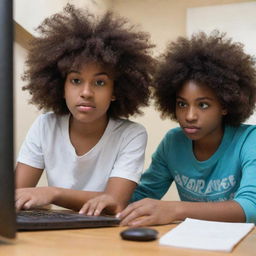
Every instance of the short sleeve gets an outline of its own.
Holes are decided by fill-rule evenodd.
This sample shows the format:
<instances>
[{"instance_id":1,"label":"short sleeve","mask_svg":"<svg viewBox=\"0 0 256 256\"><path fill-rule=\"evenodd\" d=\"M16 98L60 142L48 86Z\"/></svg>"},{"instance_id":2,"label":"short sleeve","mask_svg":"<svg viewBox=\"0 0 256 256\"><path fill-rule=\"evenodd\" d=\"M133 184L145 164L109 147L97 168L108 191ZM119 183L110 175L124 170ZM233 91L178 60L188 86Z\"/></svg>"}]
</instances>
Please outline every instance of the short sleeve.
<instances>
[{"instance_id":1,"label":"short sleeve","mask_svg":"<svg viewBox=\"0 0 256 256\"><path fill-rule=\"evenodd\" d=\"M142 173L144 165L145 151L146 146L147 142L147 133L144 127L141 125L134 123L125 133L122 145L116 159L115 163L111 172L110 177L119 177L131 180L138 183Z\"/></svg>"},{"instance_id":2,"label":"short sleeve","mask_svg":"<svg viewBox=\"0 0 256 256\"><path fill-rule=\"evenodd\" d=\"M31 166L35 168L44 169L45 165L44 164L44 158L42 150L42 146L41 142L42 134L41 134L43 123L43 115L40 115L34 122L30 128L22 145L18 155L17 162L18 162Z\"/></svg>"}]
</instances>

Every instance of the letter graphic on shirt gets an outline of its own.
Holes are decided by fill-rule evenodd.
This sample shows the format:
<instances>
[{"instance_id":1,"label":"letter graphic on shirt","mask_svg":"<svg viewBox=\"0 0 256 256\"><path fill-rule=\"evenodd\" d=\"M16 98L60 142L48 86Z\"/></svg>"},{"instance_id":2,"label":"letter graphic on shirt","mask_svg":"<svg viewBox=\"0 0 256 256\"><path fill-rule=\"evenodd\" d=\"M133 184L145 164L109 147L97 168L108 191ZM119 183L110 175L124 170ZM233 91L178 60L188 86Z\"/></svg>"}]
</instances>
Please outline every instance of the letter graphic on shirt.
<instances>
[{"instance_id":1,"label":"letter graphic on shirt","mask_svg":"<svg viewBox=\"0 0 256 256\"><path fill-rule=\"evenodd\" d=\"M202 190L204 189L205 185L205 181L201 179L198 179L196 183L195 192L196 192L200 194L204 193L203 192Z\"/></svg>"},{"instance_id":2,"label":"letter graphic on shirt","mask_svg":"<svg viewBox=\"0 0 256 256\"><path fill-rule=\"evenodd\" d=\"M236 184L236 181L234 175L230 175L228 178L231 185L233 188Z\"/></svg>"},{"instance_id":3,"label":"letter graphic on shirt","mask_svg":"<svg viewBox=\"0 0 256 256\"><path fill-rule=\"evenodd\" d=\"M182 187L183 187L182 181L180 177L180 175L176 175L175 178L175 182Z\"/></svg>"},{"instance_id":4,"label":"letter graphic on shirt","mask_svg":"<svg viewBox=\"0 0 256 256\"><path fill-rule=\"evenodd\" d=\"M206 189L205 194L212 193L214 191L220 191L221 180L219 179L215 179L217 180L210 180L208 184Z\"/></svg>"},{"instance_id":5,"label":"letter graphic on shirt","mask_svg":"<svg viewBox=\"0 0 256 256\"><path fill-rule=\"evenodd\" d=\"M229 181L228 183L228 178L224 178L223 180L222 178L221 185L221 186L223 189L224 190L228 189L228 188L230 185Z\"/></svg>"},{"instance_id":6,"label":"letter graphic on shirt","mask_svg":"<svg viewBox=\"0 0 256 256\"><path fill-rule=\"evenodd\" d=\"M194 194L193 198L211 195L212 196L217 195L220 201L222 197L220 195L230 196L229 195L225 193L232 190L236 184L236 181L234 175L231 175L227 177L225 177L221 179L210 179L208 183L203 179L196 179L188 177L189 176L181 175L177 174L176 176L175 174L175 180L177 184L188 192Z\"/></svg>"},{"instance_id":7,"label":"letter graphic on shirt","mask_svg":"<svg viewBox=\"0 0 256 256\"><path fill-rule=\"evenodd\" d=\"M186 183L187 183L189 178L186 176L182 175L182 178L181 178L184 185L186 185Z\"/></svg>"},{"instance_id":8,"label":"letter graphic on shirt","mask_svg":"<svg viewBox=\"0 0 256 256\"><path fill-rule=\"evenodd\" d=\"M195 182L196 184L195 179L189 179L189 180L186 186L187 188L188 189L194 192L195 190Z\"/></svg>"}]
</instances>

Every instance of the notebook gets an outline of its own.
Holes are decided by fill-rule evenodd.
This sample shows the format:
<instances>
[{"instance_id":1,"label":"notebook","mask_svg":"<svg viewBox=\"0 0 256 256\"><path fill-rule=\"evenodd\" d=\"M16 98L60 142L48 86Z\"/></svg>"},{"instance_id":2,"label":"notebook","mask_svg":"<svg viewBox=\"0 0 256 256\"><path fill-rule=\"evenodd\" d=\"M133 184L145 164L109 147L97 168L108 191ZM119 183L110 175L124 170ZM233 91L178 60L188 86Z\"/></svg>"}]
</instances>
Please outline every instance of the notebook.
<instances>
[{"instance_id":1,"label":"notebook","mask_svg":"<svg viewBox=\"0 0 256 256\"><path fill-rule=\"evenodd\" d=\"M254 228L254 223L237 223L225 222L209 221L187 218L183 222L160 238L159 243L162 245L191 249L204 250L220 251L227 252L231 252L234 247Z\"/></svg>"},{"instance_id":2,"label":"notebook","mask_svg":"<svg viewBox=\"0 0 256 256\"><path fill-rule=\"evenodd\" d=\"M17 213L17 229L21 231L30 230L44 230L63 229L86 228L106 227L119 225L120 220L112 216L88 216L79 214L75 212L69 211L58 210L36 209L31 210L24 210Z\"/></svg>"}]
</instances>

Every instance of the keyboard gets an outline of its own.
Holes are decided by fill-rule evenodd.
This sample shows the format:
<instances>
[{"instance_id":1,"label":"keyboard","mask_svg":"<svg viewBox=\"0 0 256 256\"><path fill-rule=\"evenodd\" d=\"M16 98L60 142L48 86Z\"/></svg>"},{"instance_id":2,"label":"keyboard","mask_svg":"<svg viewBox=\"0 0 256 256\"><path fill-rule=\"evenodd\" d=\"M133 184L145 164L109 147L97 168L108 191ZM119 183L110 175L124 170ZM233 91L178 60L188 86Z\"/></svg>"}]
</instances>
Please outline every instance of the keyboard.
<instances>
[{"instance_id":1,"label":"keyboard","mask_svg":"<svg viewBox=\"0 0 256 256\"><path fill-rule=\"evenodd\" d=\"M97 216L89 216L83 215L70 211L51 210L37 209L32 210L25 210L17 212L17 226L18 230L43 230L60 229L83 228L105 227L112 226L116 226L120 224L120 220L112 216L103 216L105 215Z\"/></svg>"}]
</instances>

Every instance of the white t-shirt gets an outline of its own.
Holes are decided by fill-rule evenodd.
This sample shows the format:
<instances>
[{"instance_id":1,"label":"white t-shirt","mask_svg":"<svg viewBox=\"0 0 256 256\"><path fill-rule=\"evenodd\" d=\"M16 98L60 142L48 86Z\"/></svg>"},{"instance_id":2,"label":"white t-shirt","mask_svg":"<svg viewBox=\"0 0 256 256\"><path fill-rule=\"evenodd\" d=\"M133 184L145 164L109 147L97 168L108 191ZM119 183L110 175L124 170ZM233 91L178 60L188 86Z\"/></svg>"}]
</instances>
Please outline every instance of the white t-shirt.
<instances>
[{"instance_id":1,"label":"white t-shirt","mask_svg":"<svg viewBox=\"0 0 256 256\"><path fill-rule=\"evenodd\" d=\"M96 145L88 152L81 156L77 155L69 137L69 119L70 115L58 116L51 112L49 112L38 117L31 127L21 148L17 161L33 167L46 170L48 185L51 186L90 191L103 191L110 177L118 177L128 179L138 183L143 169L145 149L147 141L147 134L145 128L141 125L128 120L118 119L110 119L103 135Z\"/></svg>"}]
</instances>

